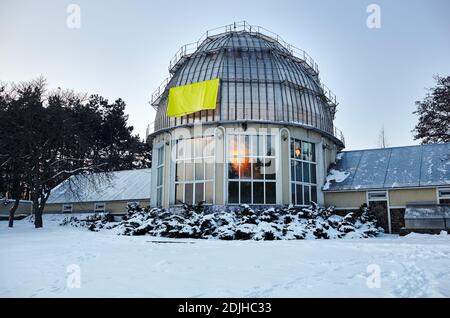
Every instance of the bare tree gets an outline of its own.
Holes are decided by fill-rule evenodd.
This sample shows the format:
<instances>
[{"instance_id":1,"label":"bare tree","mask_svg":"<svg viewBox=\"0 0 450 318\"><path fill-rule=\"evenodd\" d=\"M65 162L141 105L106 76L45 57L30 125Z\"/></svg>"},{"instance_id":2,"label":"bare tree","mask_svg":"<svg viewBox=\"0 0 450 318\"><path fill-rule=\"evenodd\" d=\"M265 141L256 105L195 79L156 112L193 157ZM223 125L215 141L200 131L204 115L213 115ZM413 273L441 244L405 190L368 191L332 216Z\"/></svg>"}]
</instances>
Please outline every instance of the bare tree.
<instances>
[{"instance_id":1,"label":"bare tree","mask_svg":"<svg viewBox=\"0 0 450 318\"><path fill-rule=\"evenodd\" d=\"M382 126L378 139L378 144L379 148L385 148L389 147L388 139L386 134L384 126Z\"/></svg>"}]
</instances>

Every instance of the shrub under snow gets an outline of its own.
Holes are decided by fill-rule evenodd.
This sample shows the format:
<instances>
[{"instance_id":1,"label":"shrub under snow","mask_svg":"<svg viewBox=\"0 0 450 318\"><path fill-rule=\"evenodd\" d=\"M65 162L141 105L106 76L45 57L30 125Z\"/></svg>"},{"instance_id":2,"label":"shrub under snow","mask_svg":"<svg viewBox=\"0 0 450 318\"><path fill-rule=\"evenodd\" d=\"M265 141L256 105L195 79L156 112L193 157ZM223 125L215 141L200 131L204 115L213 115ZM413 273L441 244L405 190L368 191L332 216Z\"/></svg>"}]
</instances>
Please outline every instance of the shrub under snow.
<instances>
[{"instance_id":1,"label":"shrub under snow","mask_svg":"<svg viewBox=\"0 0 450 318\"><path fill-rule=\"evenodd\" d=\"M148 235L172 238L192 238L232 240L273 240L355 238L364 238L377 236L383 230L376 225L376 220L367 208L362 208L357 212L349 213L343 217L335 214L332 208L324 209L317 206L302 209L290 207L280 208L258 209L254 210L245 205L239 208L228 208L224 210L206 208L201 205L194 206L186 205L181 209L176 211L142 208L138 206L130 206L128 212L120 222L114 222L109 214L94 215L82 220L74 217L65 219L60 225L84 226L93 231L98 231L104 229L114 229L120 235Z\"/></svg>"}]
</instances>

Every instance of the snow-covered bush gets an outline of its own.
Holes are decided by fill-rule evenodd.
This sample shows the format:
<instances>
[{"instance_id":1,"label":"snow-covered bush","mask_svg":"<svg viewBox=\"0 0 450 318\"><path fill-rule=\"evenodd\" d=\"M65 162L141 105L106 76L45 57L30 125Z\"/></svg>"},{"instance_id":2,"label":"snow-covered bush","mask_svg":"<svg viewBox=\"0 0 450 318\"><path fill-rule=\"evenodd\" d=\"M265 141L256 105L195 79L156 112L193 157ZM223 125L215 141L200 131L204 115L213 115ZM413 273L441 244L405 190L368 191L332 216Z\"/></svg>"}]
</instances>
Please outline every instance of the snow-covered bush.
<instances>
[{"instance_id":1,"label":"snow-covered bush","mask_svg":"<svg viewBox=\"0 0 450 318\"><path fill-rule=\"evenodd\" d=\"M78 217L73 216L69 216L65 218L61 221L60 225L64 226L68 225L76 227L85 227L92 231L98 231L101 229L110 229L115 227L114 217L109 213L97 213L95 214L87 215L85 218L81 219Z\"/></svg>"},{"instance_id":2,"label":"snow-covered bush","mask_svg":"<svg viewBox=\"0 0 450 318\"><path fill-rule=\"evenodd\" d=\"M363 207L357 212L352 212L342 216L335 214L333 208L324 209L316 205L306 208L295 208L291 206L280 208L267 208L253 209L246 205L239 207L230 207L222 209L208 208L202 205L184 205L180 210L153 209L130 206L128 212L120 222L112 222L107 214L96 215L83 220L72 218L63 221L61 225L83 226L95 231L114 228L119 235L148 235L173 238L193 238L231 240L261 240L330 239L350 237L355 238L364 238L376 236L383 230L377 227L376 219L367 208Z\"/></svg>"}]
</instances>

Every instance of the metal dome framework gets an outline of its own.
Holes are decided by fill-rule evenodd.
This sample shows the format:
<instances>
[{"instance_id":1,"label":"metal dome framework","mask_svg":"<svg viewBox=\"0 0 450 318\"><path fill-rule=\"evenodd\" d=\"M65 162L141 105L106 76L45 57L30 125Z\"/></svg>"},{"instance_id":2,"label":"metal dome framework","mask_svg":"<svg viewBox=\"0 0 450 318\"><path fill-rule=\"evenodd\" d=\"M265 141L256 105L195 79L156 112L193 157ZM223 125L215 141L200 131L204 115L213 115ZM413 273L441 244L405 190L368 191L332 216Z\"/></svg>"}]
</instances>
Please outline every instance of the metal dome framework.
<instances>
[{"instance_id":1,"label":"metal dome framework","mask_svg":"<svg viewBox=\"0 0 450 318\"><path fill-rule=\"evenodd\" d=\"M171 61L169 68L170 77L164 81L151 97L151 104L157 111L154 126L155 133L160 131L201 122L205 124L247 121L277 123L287 125L298 125L324 133L344 145L343 135L333 125L337 104L335 95L320 81L318 67L312 58L304 51L288 44L277 35L261 27L250 25L244 21L207 31L197 42L183 46ZM216 110L201 111L196 113L176 118L166 117L168 92L171 87L207 80L219 77L221 82Z\"/></svg>"}]
</instances>

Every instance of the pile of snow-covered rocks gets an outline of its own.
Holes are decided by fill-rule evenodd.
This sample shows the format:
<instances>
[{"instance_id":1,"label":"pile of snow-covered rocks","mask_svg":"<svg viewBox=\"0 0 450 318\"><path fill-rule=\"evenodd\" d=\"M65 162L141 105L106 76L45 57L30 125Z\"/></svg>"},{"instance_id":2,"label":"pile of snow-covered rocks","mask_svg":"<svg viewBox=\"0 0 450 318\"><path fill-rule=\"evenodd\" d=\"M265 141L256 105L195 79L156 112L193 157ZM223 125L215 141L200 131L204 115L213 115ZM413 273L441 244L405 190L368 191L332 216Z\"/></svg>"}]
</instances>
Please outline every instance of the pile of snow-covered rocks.
<instances>
[{"instance_id":1,"label":"pile of snow-covered rocks","mask_svg":"<svg viewBox=\"0 0 450 318\"><path fill-rule=\"evenodd\" d=\"M291 206L282 208L253 209L248 206L221 208L185 205L180 210L150 209L134 205L129 207L128 213L118 222L114 222L110 214L95 215L83 220L76 218L67 218L60 225L82 226L94 231L106 229L113 229L120 235L148 235L172 238L192 238L232 240L272 240L358 238L367 238L379 235L383 230L377 226L376 219L367 208L362 208L358 211L349 213L344 216L336 215L332 208L325 209L318 206L307 208L295 208Z\"/></svg>"}]
</instances>

